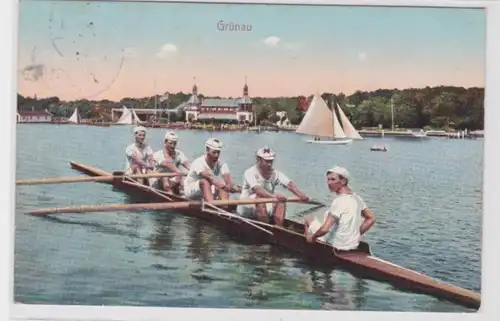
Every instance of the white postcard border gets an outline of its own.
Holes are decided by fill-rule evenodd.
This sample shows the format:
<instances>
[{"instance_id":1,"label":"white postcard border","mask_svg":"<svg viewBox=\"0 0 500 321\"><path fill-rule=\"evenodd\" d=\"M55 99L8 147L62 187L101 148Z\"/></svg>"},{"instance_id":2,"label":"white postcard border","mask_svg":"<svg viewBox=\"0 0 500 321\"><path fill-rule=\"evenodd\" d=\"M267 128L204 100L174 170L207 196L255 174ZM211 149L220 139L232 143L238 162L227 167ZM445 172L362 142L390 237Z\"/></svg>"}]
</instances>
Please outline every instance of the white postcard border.
<instances>
[{"instance_id":1,"label":"white postcard border","mask_svg":"<svg viewBox=\"0 0 500 321\"><path fill-rule=\"evenodd\" d=\"M320 1L316 0L306 1L291 0L285 1L265 1L261 0L241 1L243 3L284 3L371 5L403 6L488 7L487 22L487 62L485 98L485 137L484 188L483 242L482 290L482 305L478 313L463 314L447 313L362 312L261 310L153 308L114 307L56 306L32 306L12 303L13 296L14 210L15 162L15 123L17 71L17 33L18 3L12 0L1 1L1 32L4 48L11 44L11 50L4 49L0 51L2 68L0 89L2 93L3 103L1 109L4 116L0 118L3 141L7 143L0 158L4 175L1 192L2 220L1 244L3 256L2 288L8 290L2 292L3 311L10 311L9 316L1 319L54 320L108 320L189 320L236 319L240 321L257 319L290 321L295 320L327 320L338 319L343 321L356 320L427 320L500 320L498 290L500 286L499 276L500 266L498 258L500 239L497 229L500 224L498 209L500 195L498 191L500 155L499 149L500 127L498 123L500 119L500 3L496 1L468 1L418 0L396 1L384 0ZM220 3L232 1L219 0ZM212 2L205 0L195 2ZM194 2L196 1L176 1L180 2ZM10 75L7 70L13 71Z\"/></svg>"}]
</instances>

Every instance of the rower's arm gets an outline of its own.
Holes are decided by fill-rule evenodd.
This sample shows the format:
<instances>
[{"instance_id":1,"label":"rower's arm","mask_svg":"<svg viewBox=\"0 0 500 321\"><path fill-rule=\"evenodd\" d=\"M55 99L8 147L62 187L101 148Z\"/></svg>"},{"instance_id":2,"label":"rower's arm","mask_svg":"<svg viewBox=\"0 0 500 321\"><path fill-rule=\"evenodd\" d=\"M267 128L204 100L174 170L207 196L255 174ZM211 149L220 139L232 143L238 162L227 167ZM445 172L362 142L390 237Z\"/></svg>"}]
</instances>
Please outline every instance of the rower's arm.
<instances>
[{"instance_id":1,"label":"rower's arm","mask_svg":"<svg viewBox=\"0 0 500 321\"><path fill-rule=\"evenodd\" d=\"M330 213L329 213L326 218L322 226L313 234L313 238L316 239L328 233L334 226L337 222L337 218L336 218Z\"/></svg>"},{"instance_id":2,"label":"rower's arm","mask_svg":"<svg viewBox=\"0 0 500 321\"><path fill-rule=\"evenodd\" d=\"M258 185L252 188L252 192L256 194L259 198L274 198L275 196L275 195L267 191L262 187Z\"/></svg>"},{"instance_id":3,"label":"rower's arm","mask_svg":"<svg viewBox=\"0 0 500 321\"><path fill-rule=\"evenodd\" d=\"M214 174L209 170L205 170L201 172L200 171L199 175L204 178L212 185L214 185L218 187L220 186L220 182Z\"/></svg>"},{"instance_id":4,"label":"rower's arm","mask_svg":"<svg viewBox=\"0 0 500 321\"><path fill-rule=\"evenodd\" d=\"M185 160L182 164L186 170L190 171L188 170L190 170L190 166L191 166L189 161L187 160Z\"/></svg>"},{"instance_id":5,"label":"rower's arm","mask_svg":"<svg viewBox=\"0 0 500 321\"><path fill-rule=\"evenodd\" d=\"M222 174L222 176L224 180L225 181L227 186L229 187L233 185L232 178L231 174L229 173L224 173L226 174Z\"/></svg>"},{"instance_id":6,"label":"rower's arm","mask_svg":"<svg viewBox=\"0 0 500 321\"><path fill-rule=\"evenodd\" d=\"M173 161L169 156L169 158L165 160L161 163L161 167L162 166L169 169L171 172L181 174L181 171L174 165Z\"/></svg>"},{"instance_id":7,"label":"rower's arm","mask_svg":"<svg viewBox=\"0 0 500 321\"><path fill-rule=\"evenodd\" d=\"M361 213L364 219L364 221L360 228L360 234L362 235L366 232L375 224L376 220L374 213L368 208L365 208Z\"/></svg>"},{"instance_id":8,"label":"rower's arm","mask_svg":"<svg viewBox=\"0 0 500 321\"><path fill-rule=\"evenodd\" d=\"M225 182L227 187L229 188L233 186L232 176L231 174L228 166L227 163L223 163L221 167L221 175Z\"/></svg>"},{"instance_id":9,"label":"rower's arm","mask_svg":"<svg viewBox=\"0 0 500 321\"><path fill-rule=\"evenodd\" d=\"M183 152L179 151L180 162L186 170L190 171L190 163L188 159Z\"/></svg>"},{"instance_id":10,"label":"rower's arm","mask_svg":"<svg viewBox=\"0 0 500 321\"><path fill-rule=\"evenodd\" d=\"M149 166L153 167L155 166L154 153L150 146L148 146L146 151L147 155L147 161Z\"/></svg>"},{"instance_id":11,"label":"rower's arm","mask_svg":"<svg viewBox=\"0 0 500 321\"><path fill-rule=\"evenodd\" d=\"M298 197L306 197L307 195L299 189L296 185L296 184L291 181L285 186L292 192L292 193Z\"/></svg>"},{"instance_id":12,"label":"rower's arm","mask_svg":"<svg viewBox=\"0 0 500 321\"><path fill-rule=\"evenodd\" d=\"M199 175L207 180L210 184L214 184L214 182L216 178L211 171L206 170L201 172L200 171Z\"/></svg>"},{"instance_id":13,"label":"rower's arm","mask_svg":"<svg viewBox=\"0 0 500 321\"><path fill-rule=\"evenodd\" d=\"M269 192L262 187L257 179L255 175L255 172L252 171L252 169L247 169L244 173L244 185L250 187L251 191L259 198L274 198L275 196L274 194Z\"/></svg>"},{"instance_id":14,"label":"rower's arm","mask_svg":"<svg viewBox=\"0 0 500 321\"><path fill-rule=\"evenodd\" d=\"M139 153L135 150L130 149L126 151L127 156L128 156L134 160L135 162L141 166L146 167L147 165L142 159Z\"/></svg>"}]
</instances>

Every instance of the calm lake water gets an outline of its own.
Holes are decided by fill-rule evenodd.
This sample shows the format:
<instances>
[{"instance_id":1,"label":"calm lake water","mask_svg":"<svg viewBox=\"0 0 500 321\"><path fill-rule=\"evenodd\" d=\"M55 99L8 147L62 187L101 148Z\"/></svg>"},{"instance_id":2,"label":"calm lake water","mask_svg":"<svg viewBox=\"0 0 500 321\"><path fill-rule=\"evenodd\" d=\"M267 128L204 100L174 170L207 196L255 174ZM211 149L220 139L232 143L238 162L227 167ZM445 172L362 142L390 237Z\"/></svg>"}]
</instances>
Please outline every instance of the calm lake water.
<instances>
[{"instance_id":1,"label":"calm lake water","mask_svg":"<svg viewBox=\"0 0 500 321\"><path fill-rule=\"evenodd\" d=\"M222 232L197 219L164 212L71 214L52 219L32 217L23 214L34 209L75 205L131 202L125 194L115 191L108 185L95 183L18 186L16 192L14 288L16 301L31 304L125 305L175 307L315 309L409 311L468 311L462 307L424 295L402 292L382 283L357 278L344 271L321 271L307 265L297 257L268 246L249 246L232 241ZM374 255L447 282L480 292L481 270L483 141L432 139L425 142L384 139L390 150L386 153L370 152L369 147L383 142L380 138L368 138L343 147L306 144L303 137L293 133L213 133L226 144L222 156L228 163L237 182L241 182L243 171L254 163L254 150L266 145L279 153L274 166L283 171L311 196L327 202L330 198L324 180L325 170L336 164L347 167L351 173L350 183L377 215L377 225L363 237L372 247ZM96 127L64 125L17 125L17 179L70 176L81 175L70 168L69 161L73 160L111 172L124 168L124 147L133 140L132 126ZM209 132L177 131L181 139L179 146L191 159L201 154ZM155 150L161 147L164 129L148 129L148 140ZM288 216L299 220L295 215L309 206L295 204L289 207Z\"/></svg>"}]
</instances>

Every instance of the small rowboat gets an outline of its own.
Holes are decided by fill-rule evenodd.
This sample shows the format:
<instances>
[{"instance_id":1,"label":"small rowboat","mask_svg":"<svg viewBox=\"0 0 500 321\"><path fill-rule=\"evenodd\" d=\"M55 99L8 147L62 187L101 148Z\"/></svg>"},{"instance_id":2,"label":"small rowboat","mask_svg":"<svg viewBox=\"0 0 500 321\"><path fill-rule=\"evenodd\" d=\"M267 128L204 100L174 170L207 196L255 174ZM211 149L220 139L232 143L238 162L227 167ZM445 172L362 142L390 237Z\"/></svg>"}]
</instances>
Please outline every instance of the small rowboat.
<instances>
[{"instance_id":1,"label":"small rowboat","mask_svg":"<svg viewBox=\"0 0 500 321\"><path fill-rule=\"evenodd\" d=\"M366 278L388 283L400 289L431 295L472 309L479 309L481 299L478 293L436 280L422 274L381 259L372 254L369 244L362 242L357 250L346 252L335 251L330 245L322 242L308 243L303 235L304 225L286 218L284 228L261 222L241 218L235 214L214 206L209 205L201 208L194 208L176 209L176 212L196 217L216 225L230 235L257 242L262 242L275 245L300 254L307 259L323 265L342 268L361 278ZM183 197L166 193L123 177L115 179L111 183L115 188L146 201L157 202L170 202L187 201ZM110 176L110 173L71 161L72 168L90 176ZM117 171L112 175L121 176Z\"/></svg>"},{"instance_id":2,"label":"small rowboat","mask_svg":"<svg viewBox=\"0 0 500 321\"><path fill-rule=\"evenodd\" d=\"M387 152L387 148L385 146L381 147L383 146L374 146L369 149L372 151Z\"/></svg>"}]
</instances>

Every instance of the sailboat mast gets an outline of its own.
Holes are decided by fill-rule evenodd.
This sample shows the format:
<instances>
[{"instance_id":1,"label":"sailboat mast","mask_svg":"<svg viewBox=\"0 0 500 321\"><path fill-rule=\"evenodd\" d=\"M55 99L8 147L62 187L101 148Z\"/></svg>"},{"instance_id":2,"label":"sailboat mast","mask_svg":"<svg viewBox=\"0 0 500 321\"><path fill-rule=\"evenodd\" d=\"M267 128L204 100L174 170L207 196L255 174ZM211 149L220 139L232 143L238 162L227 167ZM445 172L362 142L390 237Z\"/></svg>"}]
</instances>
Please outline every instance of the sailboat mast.
<instances>
[{"instance_id":1,"label":"sailboat mast","mask_svg":"<svg viewBox=\"0 0 500 321\"><path fill-rule=\"evenodd\" d=\"M391 119L392 131L394 131L394 110L393 103L393 99L391 96Z\"/></svg>"},{"instance_id":2,"label":"sailboat mast","mask_svg":"<svg viewBox=\"0 0 500 321\"><path fill-rule=\"evenodd\" d=\"M157 104L158 104L157 97L158 96L156 90L156 78L154 81L154 107L155 111L154 114L156 119L158 119Z\"/></svg>"},{"instance_id":3,"label":"sailboat mast","mask_svg":"<svg viewBox=\"0 0 500 321\"><path fill-rule=\"evenodd\" d=\"M332 120L332 125L333 129L332 130L332 138L334 141L335 137L335 116L336 118L335 109L333 95L332 93L330 100L333 115Z\"/></svg>"}]
</instances>

